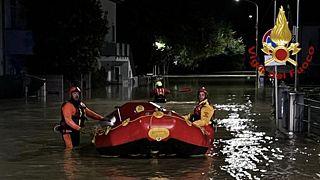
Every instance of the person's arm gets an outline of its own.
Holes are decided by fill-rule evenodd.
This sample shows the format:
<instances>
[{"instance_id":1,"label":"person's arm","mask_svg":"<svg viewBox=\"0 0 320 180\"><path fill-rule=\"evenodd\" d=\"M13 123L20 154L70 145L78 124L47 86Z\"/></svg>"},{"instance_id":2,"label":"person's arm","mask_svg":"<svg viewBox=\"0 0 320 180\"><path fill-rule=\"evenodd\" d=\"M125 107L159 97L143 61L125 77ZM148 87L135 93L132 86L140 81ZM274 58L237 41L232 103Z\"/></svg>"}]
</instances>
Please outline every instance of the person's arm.
<instances>
[{"instance_id":1,"label":"person's arm","mask_svg":"<svg viewBox=\"0 0 320 180\"><path fill-rule=\"evenodd\" d=\"M201 108L201 119L193 122L195 125L201 127L201 126L205 126L210 124L210 121L213 115L215 110L212 106L208 105L206 105Z\"/></svg>"},{"instance_id":2,"label":"person's arm","mask_svg":"<svg viewBox=\"0 0 320 180\"><path fill-rule=\"evenodd\" d=\"M165 94L170 94L171 92L169 89L165 88Z\"/></svg>"},{"instance_id":3,"label":"person's arm","mask_svg":"<svg viewBox=\"0 0 320 180\"><path fill-rule=\"evenodd\" d=\"M104 117L97 113L87 107L86 107L85 111L87 116L95 120L103 120L104 118Z\"/></svg>"},{"instance_id":4,"label":"person's arm","mask_svg":"<svg viewBox=\"0 0 320 180\"><path fill-rule=\"evenodd\" d=\"M150 91L150 97L153 97L155 94L155 89L154 89Z\"/></svg>"},{"instance_id":5,"label":"person's arm","mask_svg":"<svg viewBox=\"0 0 320 180\"><path fill-rule=\"evenodd\" d=\"M181 116L183 117L185 121L190 121L191 113L190 113L186 115Z\"/></svg>"},{"instance_id":6,"label":"person's arm","mask_svg":"<svg viewBox=\"0 0 320 180\"><path fill-rule=\"evenodd\" d=\"M66 124L71 127L71 128L79 131L81 127L79 126L81 125L77 125L72 119L72 117L76 112L76 110L74 106L70 103L66 103L62 108L63 115L65 120Z\"/></svg>"}]
</instances>

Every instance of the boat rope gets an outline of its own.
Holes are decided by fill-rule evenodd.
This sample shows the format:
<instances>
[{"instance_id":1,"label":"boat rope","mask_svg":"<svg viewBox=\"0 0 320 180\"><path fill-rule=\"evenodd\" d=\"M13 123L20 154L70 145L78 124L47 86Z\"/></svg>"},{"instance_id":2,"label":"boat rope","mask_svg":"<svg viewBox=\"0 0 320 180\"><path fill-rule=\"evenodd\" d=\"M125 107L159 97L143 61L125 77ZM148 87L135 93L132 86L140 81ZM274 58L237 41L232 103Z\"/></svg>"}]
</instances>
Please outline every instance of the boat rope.
<instances>
[{"instance_id":1,"label":"boat rope","mask_svg":"<svg viewBox=\"0 0 320 180\"><path fill-rule=\"evenodd\" d=\"M122 121L120 110L118 107L117 110L120 122Z\"/></svg>"},{"instance_id":2,"label":"boat rope","mask_svg":"<svg viewBox=\"0 0 320 180\"><path fill-rule=\"evenodd\" d=\"M152 114L152 116L150 118L149 125L149 129L151 129L152 124L152 120L154 116L154 114Z\"/></svg>"},{"instance_id":3,"label":"boat rope","mask_svg":"<svg viewBox=\"0 0 320 180\"><path fill-rule=\"evenodd\" d=\"M112 128L111 126L107 126L103 127L99 126L100 127L96 127L94 133L93 132L92 142L94 145L97 134L99 136L103 135L107 135L110 131Z\"/></svg>"}]
</instances>

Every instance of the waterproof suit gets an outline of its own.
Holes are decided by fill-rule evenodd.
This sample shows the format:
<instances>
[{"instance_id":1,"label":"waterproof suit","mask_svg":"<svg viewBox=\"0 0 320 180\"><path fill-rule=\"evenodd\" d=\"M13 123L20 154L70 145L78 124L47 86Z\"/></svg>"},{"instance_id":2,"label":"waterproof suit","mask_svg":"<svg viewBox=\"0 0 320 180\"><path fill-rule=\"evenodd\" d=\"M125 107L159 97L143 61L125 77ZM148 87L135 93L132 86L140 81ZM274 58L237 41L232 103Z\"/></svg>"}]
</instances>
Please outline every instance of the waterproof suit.
<instances>
[{"instance_id":1,"label":"waterproof suit","mask_svg":"<svg viewBox=\"0 0 320 180\"><path fill-rule=\"evenodd\" d=\"M190 121L194 124L199 127L206 126L210 124L211 124L211 120L213 117L215 112L215 108L208 102L208 99L206 99L198 103L193 112L188 114L188 115L183 116L186 121Z\"/></svg>"},{"instance_id":2,"label":"waterproof suit","mask_svg":"<svg viewBox=\"0 0 320 180\"><path fill-rule=\"evenodd\" d=\"M157 87L151 91L150 94L151 97L154 97L154 102L162 103L166 102L166 98L165 96L170 93L170 90L166 88L162 87Z\"/></svg>"},{"instance_id":3,"label":"waterproof suit","mask_svg":"<svg viewBox=\"0 0 320 180\"><path fill-rule=\"evenodd\" d=\"M75 101L71 99L71 100L68 101L63 103L61 107L61 113L60 130L63 136L63 139L67 148L71 148L75 146L78 146L80 142L80 131L81 127L84 127L85 121L88 117L97 120L102 120L105 118L86 107L84 103L80 101Z\"/></svg>"}]
</instances>

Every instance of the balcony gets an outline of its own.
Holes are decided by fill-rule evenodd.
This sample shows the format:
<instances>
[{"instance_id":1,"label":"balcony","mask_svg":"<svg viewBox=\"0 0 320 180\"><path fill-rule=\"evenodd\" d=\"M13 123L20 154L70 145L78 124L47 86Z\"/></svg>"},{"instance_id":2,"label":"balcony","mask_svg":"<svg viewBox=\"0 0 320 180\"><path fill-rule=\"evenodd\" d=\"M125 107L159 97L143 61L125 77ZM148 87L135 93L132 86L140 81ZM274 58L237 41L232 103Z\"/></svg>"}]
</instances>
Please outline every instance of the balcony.
<instances>
[{"instance_id":1,"label":"balcony","mask_svg":"<svg viewBox=\"0 0 320 180\"><path fill-rule=\"evenodd\" d=\"M106 42L102 48L101 51L101 56L105 56L108 57L112 56L119 57L129 57L130 49L130 48L129 44L121 43L114 43Z\"/></svg>"}]
</instances>

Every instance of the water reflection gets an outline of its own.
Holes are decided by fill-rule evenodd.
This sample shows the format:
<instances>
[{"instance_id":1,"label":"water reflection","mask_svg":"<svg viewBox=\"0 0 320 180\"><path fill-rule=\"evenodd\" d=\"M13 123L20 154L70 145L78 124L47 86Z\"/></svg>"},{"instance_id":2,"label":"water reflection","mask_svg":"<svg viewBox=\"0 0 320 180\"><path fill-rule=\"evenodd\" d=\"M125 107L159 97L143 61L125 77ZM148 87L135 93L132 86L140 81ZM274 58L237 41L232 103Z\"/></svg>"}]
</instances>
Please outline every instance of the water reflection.
<instances>
[{"instance_id":1,"label":"water reflection","mask_svg":"<svg viewBox=\"0 0 320 180\"><path fill-rule=\"evenodd\" d=\"M265 114L260 114L266 112L256 110L260 110L258 106L267 106L270 104L259 104L259 102L254 103L253 97L250 95L236 96L238 95L230 95L226 104L217 105L218 112L225 111L225 118L219 119L219 126L226 129L230 136L229 138L225 138L217 139L215 146L221 148L220 153L225 157L225 165L221 165L221 169L227 172L236 179L293 179L293 177L314 178L319 177L317 172L316 175L310 175L303 170L298 168L300 166L304 166L296 163L296 157L305 158L311 156L315 156L315 151L320 148L314 148L312 153L305 154L305 157L301 157L302 153L297 155L298 151L291 148L296 148L298 144L300 145L304 140L297 137L290 136L288 137L273 130L273 122L270 118L264 119ZM263 122L269 125L257 126ZM263 128L263 126L269 127L267 129ZM315 161L319 163L319 158ZM306 146L303 150L307 150ZM318 163L316 166L319 167Z\"/></svg>"},{"instance_id":2,"label":"water reflection","mask_svg":"<svg viewBox=\"0 0 320 180\"><path fill-rule=\"evenodd\" d=\"M166 86L174 91L167 97L170 102L163 104L167 109L171 109L181 114L189 113L196 103L196 91L201 85L206 85L211 102L215 104L217 108L216 118L220 124L215 135L215 144L214 152L208 157L197 157L186 159L129 159L101 157L91 144L90 136L81 136L81 148L69 152L64 150L64 146L60 134L55 134L52 129L53 125L59 122L61 99L48 99L46 103L33 99L25 100L0 100L0 111L2 115L0 119L0 179L148 179L320 179L320 147L318 142L305 138L284 135L276 131L271 112L271 89L265 89L262 94L257 93L252 85L240 82L199 78L168 79ZM85 103L100 114L106 114L112 111L116 105L120 105L129 100L150 100L148 95L151 87L129 87L113 86L91 92L93 99L84 99ZM180 93L179 89L187 87L191 90ZM95 125L93 120L87 122L88 127Z\"/></svg>"},{"instance_id":3,"label":"water reflection","mask_svg":"<svg viewBox=\"0 0 320 180\"><path fill-rule=\"evenodd\" d=\"M206 179L209 173L213 174L214 173L208 169L211 167L212 159L202 158L179 159L175 159L169 158L171 159L128 159L124 161L117 161L117 165L109 168L106 175L113 177L122 178L135 178L139 177L139 179L177 179L175 178L184 179L189 179L193 178L196 179ZM143 167L143 169L138 169L135 167Z\"/></svg>"},{"instance_id":4,"label":"water reflection","mask_svg":"<svg viewBox=\"0 0 320 180\"><path fill-rule=\"evenodd\" d=\"M255 126L253 123L254 119L250 119L251 114L252 103L250 95L246 95L238 97L235 95L231 95L229 99L226 100L230 103L225 105L221 105L216 108L221 111L227 111L228 113L227 117L219 121L219 124L227 129L233 137L225 140L221 139L218 143L224 144L223 149L222 147L221 152L225 157L225 161L227 164L222 166L221 169L226 171L233 177L237 179L253 179L258 177L252 172L266 172L266 170L257 166L263 163L267 165L264 161L268 160L268 156L264 153L269 150L263 146L263 145L268 137L264 138L265 132L255 132ZM236 98L243 98L243 104L237 104ZM264 177L261 174L260 177Z\"/></svg>"},{"instance_id":5,"label":"water reflection","mask_svg":"<svg viewBox=\"0 0 320 180\"><path fill-rule=\"evenodd\" d=\"M76 178L77 170L76 166L77 162L72 156L73 156L72 149L65 149L64 151L64 155L63 168L66 179L71 180L77 179Z\"/></svg>"}]
</instances>

